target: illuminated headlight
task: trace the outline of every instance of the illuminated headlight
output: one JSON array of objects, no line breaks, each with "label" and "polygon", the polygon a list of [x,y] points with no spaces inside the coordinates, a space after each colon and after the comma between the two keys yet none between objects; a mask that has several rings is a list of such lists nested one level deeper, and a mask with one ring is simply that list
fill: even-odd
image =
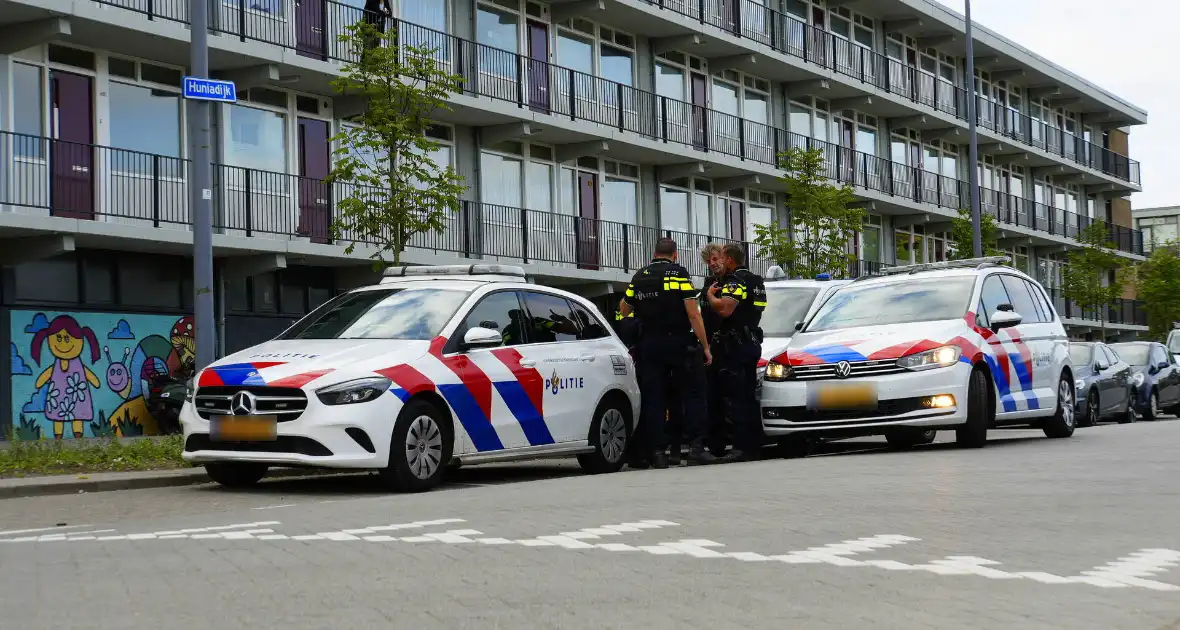
[{"label": "illuminated headlight", "polygon": [[956,346],[945,346],[907,356],[898,360],[897,366],[911,370],[923,370],[951,366],[960,360],[961,350]]},{"label": "illuminated headlight", "polygon": [[1133,383],[1137,386],[1142,386],[1145,379],[1143,373],[1135,373],[1132,377]]},{"label": "illuminated headlight", "polygon": [[943,394],[921,398],[924,407],[936,409],[942,409],[954,407],[956,403],[953,395],[947,394]]},{"label": "illuminated headlight", "polygon": [[789,379],[791,375],[791,370],[790,366],[773,361],[770,361],[765,368],[764,377],[766,381],[784,381]]},{"label": "illuminated headlight", "polygon": [[195,391],[195,384],[194,379],[190,379],[186,381],[185,394],[185,402],[192,402],[194,397]]},{"label": "illuminated headlight", "polygon": [[391,380],[383,377],[370,377],[345,382],[323,388],[316,391],[316,395],[324,405],[342,405],[360,403],[375,399],[388,390],[391,384]]}]

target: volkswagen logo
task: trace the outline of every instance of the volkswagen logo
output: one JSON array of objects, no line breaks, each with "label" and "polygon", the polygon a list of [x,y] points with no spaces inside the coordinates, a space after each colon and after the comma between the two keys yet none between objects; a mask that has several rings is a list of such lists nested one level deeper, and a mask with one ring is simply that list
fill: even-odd
[{"label": "volkswagen logo", "polygon": [[230,410],[234,416],[251,415],[256,411],[256,400],[254,395],[248,391],[239,391],[232,396]]},{"label": "volkswagen logo", "polygon": [[846,378],[850,375],[851,371],[851,366],[849,362],[843,360],[838,362],[835,366],[835,375],[840,378]]}]

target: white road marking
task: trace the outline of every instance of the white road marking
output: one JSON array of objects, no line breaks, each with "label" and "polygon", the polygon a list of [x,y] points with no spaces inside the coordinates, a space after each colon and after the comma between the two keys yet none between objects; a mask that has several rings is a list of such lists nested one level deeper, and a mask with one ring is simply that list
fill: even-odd
[{"label": "white road marking", "polygon": [[88,527],[93,527],[93,525],[75,525],[71,526],[62,526],[14,530],[0,531],[0,536],[21,534],[69,529],[80,529]]},{"label": "white road marking", "polygon": [[1082,571],[1080,576],[1073,578],[1078,581],[1088,581],[1093,584],[1093,580],[1123,584],[1164,591],[1180,590],[1180,586],[1149,580],[1157,573],[1162,573],[1180,564],[1180,551],[1168,549],[1143,549],[1129,555],[1087,571]]},{"label": "white road marking", "polygon": [[280,504],[276,505],[263,506],[251,508],[253,510],[264,510],[285,508],[289,507],[293,507],[298,504]]}]

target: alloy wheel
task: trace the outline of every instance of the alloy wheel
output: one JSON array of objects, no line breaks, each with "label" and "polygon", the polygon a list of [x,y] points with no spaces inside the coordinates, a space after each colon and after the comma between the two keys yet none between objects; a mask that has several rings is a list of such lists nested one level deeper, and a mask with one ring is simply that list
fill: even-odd
[{"label": "alloy wheel", "polygon": [[1063,379],[1059,386],[1059,403],[1061,410],[1063,423],[1068,427],[1074,427],[1074,406],[1073,391],[1070,383]]},{"label": "alloy wheel", "polygon": [[420,415],[412,422],[407,432],[405,441],[407,462],[412,473],[418,478],[424,480],[430,478],[441,465],[442,443],[442,433],[434,419],[427,415]]},{"label": "alloy wheel", "polygon": [[603,457],[612,464],[619,461],[625,451],[627,438],[627,429],[625,419],[620,411],[612,408],[607,410],[600,419],[600,430],[599,441]]}]

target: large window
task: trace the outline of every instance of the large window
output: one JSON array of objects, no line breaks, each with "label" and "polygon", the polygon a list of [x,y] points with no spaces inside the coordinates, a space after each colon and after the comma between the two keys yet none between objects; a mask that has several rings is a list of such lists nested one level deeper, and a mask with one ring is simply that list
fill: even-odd
[{"label": "large window", "polygon": [[401,0],[399,10],[401,18],[407,22],[422,26],[443,32],[447,32],[447,17],[448,13],[447,0]]},{"label": "large window", "polygon": [[481,327],[501,333],[503,344],[510,346],[524,343],[525,339],[524,319],[517,292],[503,291],[486,296],[470,311],[462,327],[455,332],[460,338],[473,328]]},{"label": "large window", "polygon": [[765,318],[761,323],[765,337],[790,337],[796,332],[795,325],[803,320],[816,297],[819,289],[807,287],[775,287],[771,285],[767,291],[767,312],[775,313],[773,317]]},{"label": "large window", "polygon": [[287,153],[286,116],[280,113],[239,105],[232,105],[225,108],[225,163],[232,166],[282,173],[287,171]]},{"label": "large window", "polygon": [[[110,142],[113,147],[137,152],[162,155],[176,158],[180,157],[180,99],[178,93],[142,86],[125,84],[112,81],[109,86],[110,108]],[[148,172],[153,165],[150,157],[134,154],[121,156],[120,164],[113,165],[118,169]]]},{"label": "large window", "polygon": [[[14,62],[12,74],[13,131],[19,134],[26,134],[40,137],[44,132],[44,92],[43,71],[40,67]],[[17,156],[33,157],[40,156],[42,152],[42,144],[39,139],[29,138],[17,138],[13,150]]]},{"label": "large window", "polygon": [[426,340],[434,338],[450,320],[457,309],[468,296],[469,292],[449,289],[413,288],[406,289],[380,288],[344,294],[301,321],[284,334],[281,339],[381,339]]}]

